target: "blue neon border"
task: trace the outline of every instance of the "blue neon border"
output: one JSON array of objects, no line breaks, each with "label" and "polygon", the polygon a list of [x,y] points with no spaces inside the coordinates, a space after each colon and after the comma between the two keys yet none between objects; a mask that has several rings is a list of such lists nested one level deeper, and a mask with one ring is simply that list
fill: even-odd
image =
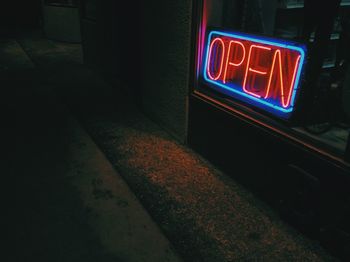
[{"label": "blue neon border", "polygon": [[[263,37],[251,36],[243,34],[221,32],[216,30],[210,32],[208,38],[206,49],[205,61],[203,75],[205,80],[219,87],[219,91],[225,94],[231,95],[249,103],[254,102],[258,107],[260,103],[263,107],[267,107],[268,111],[273,111],[276,115],[281,116],[288,117],[294,109],[295,98],[298,88],[302,70],[304,66],[305,58],[305,46],[301,47],[295,45],[284,40],[271,40]],[[208,78],[206,72],[207,64],[209,53],[209,47],[213,34],[218,35],[230,37],[234,37],[240,39],[247,40],[258,43],[271,45],[289,49],[294,50],[299,52],[301,56],[300,65],[298,69],[291,99],[291,103],[289,108],[287,109],[269,102],[260,99],[246,93],[229,87],[221,83],[215,81]]]}]

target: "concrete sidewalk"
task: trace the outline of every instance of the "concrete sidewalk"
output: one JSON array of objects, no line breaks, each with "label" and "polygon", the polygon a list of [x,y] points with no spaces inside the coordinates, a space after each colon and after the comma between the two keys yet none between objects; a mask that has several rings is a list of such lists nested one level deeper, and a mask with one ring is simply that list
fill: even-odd
[{"label": "concrete sidewalk", "polygon": [[102,153],[87,134],[72,117],[68,118],[70,134],[67,134],[67,139],[70,146],[68,168],[64,175],[78,191],[83,205],[87,212],[87,218],[90,225],[97,235],[104,250],[115,261],[160,261],[164,262],[169,261],[181,261],[172,248],[169,242],[163,235],[157,226],[136,198],[122,178],[114,169]]},{"label": "concrete sidewalk", "polygon": [[[25,38],[20,40],[21,45],[40,71],[44,81],[42,93],[49,87],[55,90],[65,102],[85,129],[102,150],[112,165],[120,174],[184,260],[192,262],[245,261],[337,261],[316,242],[306,238],[283,222],[277,214],[232,178],[222,173],[204,159],[187,147],[178,143],[166,132],[144,115],[133,103],[133,97],[125,96],[120,85],[112,85],[97,73],[79,62],[79,47],[62,44],[38,38]],[[118,187],[117,183],[110,187],[109,176],[100,180],[101,174],[96,174],[94,167],[89,168],[88,162],[92,161],[96,168],[99,164],[81,152],[89,152],[83,139],[83,143],[77,142],[76,146],[82,147],[71,150],[61,149],[57,152],[77,152],[74,153],[59,154],[58,158],[63,155],[69,159],[75,159],[75,155],[80,155],[87,168],[83,170],[69,167],[59,173],[68,174],[68,178],[59,181],[67,181],[62,187],[70,193],[65,198],[58,213],[62,214],[66,206],[78,206],[78,211],[75,220],[83,219],[83,226],[79,234],[74,235],[78,239],[93,239],[93,250],[107,251],[101,254],[108,254],[110,239],[106,235],[104,239],[95,236],[96,232],[109,232],[110,226],[99,229],[100,225],[109,225],[90,214],[90,209],[80,209],[93,203],[98,206],[92,214],[104,213],[111,203],[116,203],[119,195],[111,189]],[[77,135],[68,134],[57,136],[64,138],[62,142],[50,143],[57,146],[64,145]],[[55,128],[68,125],[56,124],[57,120],[51,113],[44,122],[55,121]],[[99,252],[91,261],[104,261],[96,257],[102,256]],[[50,145],[46,151],[51,153],[56,151]],[[119,202],[121,210],[125,204],[123,200]],[[51,108],[47,106],[40,106],[37,111],[42,113],[40,108]],[[86,250],[86,248],[71,248],[71,250]],[[118,214],[113,212],[109,221]],[[78,172],[87,172],[82,177]],[[101,205],[106,200],[106,209]],[[36,146],[29,146],[29,152]],[[75,228],[64,226],[65,230]],[[80,131],[75,131],[80,138]],[[85,181],[85,176],[92,178]],[[75,145],[74,140],[68,144]],[[71,192],[78,193],[79,198]],[[98,227],[97,231],[89,229]]]},{"label": "concrete sidewalk", "polygon": [[61,104],[52,92],[52,88],[43,77],[43,72],[35,68],[16,41],[9,40],[0,42],[0,73],[2,88],[1,104],[5,106],[6,123],[6,133],[1,136],[7,140],[6,147],[2,148],[6,154],[5,162],[8,169],[4,173],[10,180],[2,184],[7,186],[3,190],[9,210],[3,211],[7,220],[6,257],[3,261],[85,261],[132,261],[136,262],[145,261],[181,261],[169,242],[118,173],[112,166],[89,136],[70,114],[67,108]]}]

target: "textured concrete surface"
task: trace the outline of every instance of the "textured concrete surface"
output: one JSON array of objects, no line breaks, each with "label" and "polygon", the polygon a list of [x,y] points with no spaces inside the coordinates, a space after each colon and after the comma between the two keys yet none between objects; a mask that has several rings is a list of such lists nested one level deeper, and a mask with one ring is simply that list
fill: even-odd
[{"label": "textured concrete surface", "polygon": [[142,101],[146,112],[154,119],[181,141],[185,141],[186,136],[187,98],[189,86],[191,31],[191,9],[192,1],[166,1],[158,0],[147,3],[143,12],[145,17],[143,23],[145,39],[144,56],[144,69],[142,83],[143,87],[142,94]]},{"label": "textured concrete surface", "polygon": [[1,45],[0,54],[0,70],[8,70],[29,69],[34,67],[34,65],[18,43],[14,40],[8,39],[0,39],[0,47]]},{"label": "textured concrete surface", "polygon": [[159,229],[120,176],[113,168],[102,153],[85,132],[73,119],[70,119],[72,131],[67,137],[72,139],[69,161],[70,168],[67,169],[66,175],[72,180],[72,184],[77,188],[88,214],[87,217],[99,238],[102,246],[109,254],[113,255],[114,261],[159,261],[163,262],[170,261],[181,261],[172,248],[168,240],[164,237]]},{"label": "textured concrete surface", "polygon": [[115,108],[121,108],[114,112],[113,116],[87,116],[75,105],[71,105],[85,122],[85,126],[106,153],[111,162],[121,173],[130,186],[155,219],[186,261],[331,261],[335,260],[324,251],[317,243],[305,238],[283,223],[275,213],[245,189],[190,150],[179,144],[152,122],[128,106],[127,99],[115,98]]},{"label": "textured concrete surface", "polygon": [[[32,47],[39,48],[31,52],[42,58],[36,61],[44,67],[27,69],[27,63],[21,63],[28,58],[15,41],[5,41],[5,50],[18,50],[11,55],[6,51],[6,56],[0,55],[0,59],[6,57],[11,62],[6,64],[5,70],[0,70],[2,89],[2,105],[6,106],[3,112],[6,116],[1,135],[8,143],[2,143],[2,149],[6,154],[4,161],[2,188],[7,209],[2,210],[7,229],[5,233],[5,252],[2,256],[1,261],[125,261],[182,261],[160,230],[121,177],[112,166],[89,136],[76,121],[66,107],[62,105],[53,92],[56,85],[48,79],[50,69],[59,75],[59,79],[66,78],[59,70],[62,60],[67,56],[69,44],[57,45],[50,41],[41,41],[37,39],[30,42]],[[77,63],[76,55],[67,60],[65,65]],[[56,60],[55,68],[47,59]],[[42,47],[51,47],[51,52]]]},{"label": "textured concrete surface", "polygon": [[[134,101],[114,86],[107,83],[94,71],[78,65],[70,64],[50,70],[46,68],[46,85],[52,86],[82,123],[94,140],[103,150],[110,162],[121,175],[185,261],[337,261],[316,242],[306,238],[285,224],[276,213],[231,178],[222,173],[195,153],[177,142],[170,135],[140,112],[134,105]],[[33,61],[43,61],[45,56],[33,51],[32,56]],[[28,39],[24,48],[34,50],[35,46]],[[56,61],[62,61],[58,56]]]}]

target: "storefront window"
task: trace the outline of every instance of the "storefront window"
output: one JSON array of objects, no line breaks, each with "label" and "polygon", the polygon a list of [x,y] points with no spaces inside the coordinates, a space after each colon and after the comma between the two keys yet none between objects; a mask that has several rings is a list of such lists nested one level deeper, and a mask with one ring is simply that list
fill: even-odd
[{"label": "storefront window", "polygon": [[249,109],[254,113],[261,114],[276,121],[292,134],[344,160],[350,129],[350,1],[282,0],[202,0],[200,7],[202,11],[198,29],[196,70],[197,74],[194,91],[202,93],[230,106]]}]

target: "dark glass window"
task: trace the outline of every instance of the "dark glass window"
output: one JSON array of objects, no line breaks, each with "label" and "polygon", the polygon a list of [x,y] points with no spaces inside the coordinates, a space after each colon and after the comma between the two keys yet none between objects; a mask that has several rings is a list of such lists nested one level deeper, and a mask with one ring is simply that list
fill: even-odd
[{"label": "dark glass window", "polygon": [[[253,113],[262,114],[276,121],[292,134],[339,157],[344,159],[350,128],[350,0],[323,1],[311,0],[201,0],[200,3],[201,15],[198,27],[197,52],[197,74],[194,90],[214,98],[233,107],[249,107]],[[229,32],[236,32],[284,41],[303,44],[306,48],[306,58],[304,70],[302,74],[293,117],[287,121],[275,117],[254,106],[245,103],[213,88],[204,79],[203,68],[208,50],[208,34],[214,30]],[[215,55],[222,53],[221,49],[217,48]],[[238,61],[238,57],[233,57],[232,61]],[[213,68],[218,67],[216,63]]]}]

